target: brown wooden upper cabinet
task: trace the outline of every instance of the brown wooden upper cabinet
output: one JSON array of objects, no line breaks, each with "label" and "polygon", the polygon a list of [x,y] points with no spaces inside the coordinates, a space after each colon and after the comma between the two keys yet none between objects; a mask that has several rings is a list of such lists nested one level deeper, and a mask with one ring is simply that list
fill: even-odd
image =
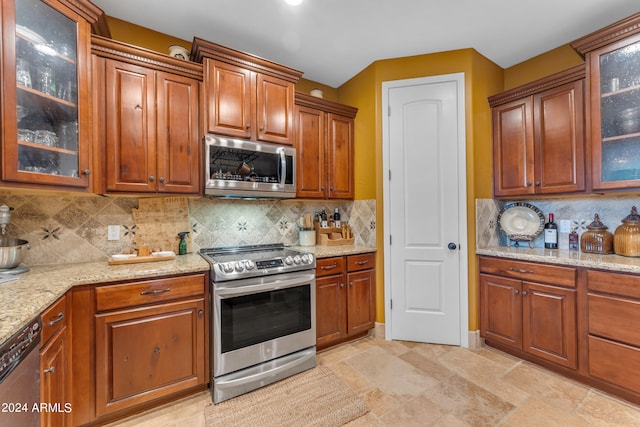
[{"label": "brown wooden upper cabinet", "polygon": [[99,31],[105,23],[102,11],[85,0],[69,1],[10,0],[1,2],[1,39],[2,62],[0,74],[2,78],[1,101],[1,178],[7,185],[91,191],[90,150],[91,146],[90,61],[90,30]]},{"label": "brown wooden upper cabinet", "polygon": [[296,104],[295,115],[296,132],[295,143],[297,162],[296,182],[297,186],[297,197],[306,198],[352,199],[354,195],[353,163],[354,159],[354,121],[357,112],[356,108],[325,100],[298,92],[295,99]]},{"label": "brown wooden upper cabinet", "polygon": [[194,38],[191,57],[194,61],[203,63],[204,71],[204,120],[206,132],[251,140],[293,145],[293,116],[295,83],[300,79],[302,72],[244,53],[215,44],[198,38]]},{"label": "brown wooden upper cabinet", "polygon": [[587,78],[590,96],[590,127],[589,131],[592,153],[592,181],[594,190],[640,188],[640,13],[572,42],[572,47],[585,57],[589,72]]},{"label": "brown wooden upper cabinet", "polygon": [[92,49],[94,54],[95,108],[104,120],[97,120],[95,133],[100,136],[99,152],[103,154],[95,158],[97,169],[103,171],[103,191],[111,192],[147,193],[151,192],[197,194],[201,193],[200,176],[199,93],[202,70],[202,65],[180,60],[95,36],[92,40]]},{"label": "brown wooden upper cabinet", "polygon": [[492,108],[493,138],[494,197],[507,197],[580,192],[585,190],[584,88],[585,66],[581,65],[491,97],[489,101]]}]

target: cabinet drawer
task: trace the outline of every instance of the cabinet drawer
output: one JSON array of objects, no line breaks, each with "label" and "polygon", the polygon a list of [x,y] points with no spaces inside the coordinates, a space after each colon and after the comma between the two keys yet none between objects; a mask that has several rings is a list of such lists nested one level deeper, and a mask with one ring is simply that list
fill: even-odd
[{"label": "cabinet drawer", "polygon": [[96,307],[97,311],[101,311],[126,307],[160,302],[195,296],[200,296],[204,294],[205,290],[205,285],[204,274],[168,278],[112,285],[97,287],[95,291],[96,295]]},{"label": "cabinet drawer", "polygon": [[347,258],[347,271],[351,272],[361,270],[375,268],[375,253],[365,253],[367,254],[349,255]]},{"label": "cabinet drawer", "polygon": [[507,277],[516,278],[522,280],[539,282],[568,287],[575,287],[576,275],[576,268],[560,266],[519,261],[508,259],[485,258],[481,257],[479,261],[480,272]]},{"label": "cabinet drawer", "polygon": [[589,290],[620,295],[640,299],[640,276],[636,276],[627,274],[623,274],[589,270],[587,273],[587,286]]},{"label": "cabinet drawer", "polygon": [[42,327],[41,346],[44,346],[51,337],[58,331],[66,327],[68,316],[66,296],[63,296],[46,309],[41,315],[42,321]]},{"label": "cabinet drawer", "polygon": [[344,257],[335,257],[331,258],[327,258],[317,259],[316,264],[316,276],[320,277],[329,275],[342,274],[344,270]]},{"label": "cabinet drawer", "polygon": [[591,336],[589,336],[589,374],[594,377],[636,392],[640,392],[640,349],[634,347],[612,342],[607,340]]},{"label": "cabinet drawer", "polygon": [[589,333],[592,334],[633,345],[640,346],[640,301],[601,295],[589,294],[588,299]]}]

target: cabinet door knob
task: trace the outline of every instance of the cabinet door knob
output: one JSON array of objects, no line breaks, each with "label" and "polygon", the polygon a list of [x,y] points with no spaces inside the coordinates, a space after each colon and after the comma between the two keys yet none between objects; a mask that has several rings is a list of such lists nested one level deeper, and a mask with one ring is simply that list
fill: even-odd
[{"label": "cabinet door knob", "polygon": [[527,295],[527,291],[522,291],[522,296],[526,296]]},{"label": "cabinet door knob", "polygon": [[250,129],[251,125],[249,123],[246,125],[246,129]]},{"label": "cabinet door knob", "polygon": [[43,370],[43,373],[49,374],[53,374],[55,372],[55,368],[56,367],[52,366],[48,369]]},{"label": "cabinet door knob", "polygon": [[341,283],[339,284],[340,288],[344,288],[344,283]]},{"label": "cabinet door knob", "polygon": [[89,169],[85,169],[81,172],[85,175],[90,175],[91,171]]},{"label": "cabinet door knob", "polygon": [[517,295],[519,294],[519,290],[518,289],[514,289],[514,294]]},{"label": "cabinet door knob", "polygon": [[204,314],[203,310],[199,310],[198,313],[198,317],[202,318]]},{"label": "cabinet door knob", "polygon": [[160,177],[159,180],[159,182],[163,183],[165,181],[164,177]]},{"label": "cabinet door knob", "polygon": [[353,287],[353,283],[351,280],[349,283],[350,288],[351,287]]},{"label": "cabinet door knob", "polygon": [[155,177],[154,176],[150,176],[149,179],[149,181],[153,182],[155,179]]},{"label": "cabinet door knob", "polygon": [[536,181],[535,184],[536,186],[540,186],[541,184],[541,182],[540,181]]},{"label": "cabinet door knob", "polygon": [[321,190],[324,191],[325,189],[325,187],[323,186],[321,186]]},{"label": "cabinet door knob", "polygon": [[531,186],[532,184],[532,182],[527,182],[526,184],[527,186]]}]

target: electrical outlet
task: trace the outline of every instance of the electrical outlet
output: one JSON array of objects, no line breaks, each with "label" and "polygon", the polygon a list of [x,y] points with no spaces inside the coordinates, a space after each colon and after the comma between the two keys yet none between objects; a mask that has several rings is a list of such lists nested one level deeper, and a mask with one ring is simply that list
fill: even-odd
[{"label": "electrical outlet", "polygon": [[118,225],[108,225],[108,240],[112,241],[115,240],[119,240],[120,238],[120,226]]},{"label": "electrical outlet", "polygon": [[570,233],[571,229],[571,221],[569,220],[560,220],[559,223],[559,229],[558,231],[562,233]]}]

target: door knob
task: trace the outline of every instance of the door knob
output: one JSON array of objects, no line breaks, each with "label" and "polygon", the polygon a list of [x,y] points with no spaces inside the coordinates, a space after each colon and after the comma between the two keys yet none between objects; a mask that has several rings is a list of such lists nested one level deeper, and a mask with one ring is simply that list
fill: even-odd
[{"label": "door knob", "polygon": [[448,248],[449,250],[453,250],[457,249],[457,245],[455,243],[451,242],[448,244]]}]

